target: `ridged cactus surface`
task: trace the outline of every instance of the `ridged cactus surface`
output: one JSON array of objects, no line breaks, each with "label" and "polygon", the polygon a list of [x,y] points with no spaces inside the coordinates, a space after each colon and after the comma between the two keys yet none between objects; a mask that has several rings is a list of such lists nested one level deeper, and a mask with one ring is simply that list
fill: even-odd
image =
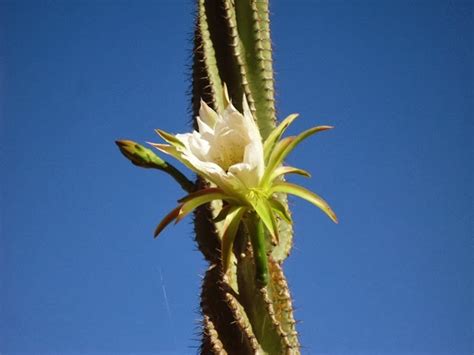
[{"label": "ridged cactus surface", "polygon": [[[291,297],[281,264],[288,255],[292,244],[292,226],[283,220],[279,220],[279,243],[268,242],[269,270],[269,279],[267,287],[261,287],[256,283],[255,266],[248,228],[241,225],[234,246],[233,262],[227,276],[223,275],[220,262],[221,252],[221,228],[212,221],[222,207],[216,202],[196,210],[195,219],[196,242],[210,264],[203,282],[201,297],[201,308],[203,313],[201,354],[299,354],[299,344],[293,315]],[[268,1],[246,0],[198,0],[194,44],[193,81],[193,117],[198,117],[201,99],[219,113],[225,109],[224,83],[227,87],[229,95],[237,109],[242,110],[242,98],[244,93],[264,140],[274,128],[276,121]],[[280,198],[286,208],[286,198],[283,194]],[[200,180],[196,183],[201,186],[207,182]]]}]

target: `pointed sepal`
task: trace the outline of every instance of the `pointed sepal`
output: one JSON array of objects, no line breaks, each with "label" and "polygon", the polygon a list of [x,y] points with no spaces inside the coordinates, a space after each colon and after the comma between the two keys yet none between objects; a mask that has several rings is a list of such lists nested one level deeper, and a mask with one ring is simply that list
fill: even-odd
[{"label": "pointed sepal", "polygon": [[310,202],[321,209],[324,212],[336,223],[338,223],[337,217],[327,202],[322,198],[313,192],[306,189],[298,185],[293,184],[286,182],[277,182],[271,187],[271,192],[281,192],[294,195],[304,199]]},{"label": "pointed sepal", "polygon": [[287,222],[287,223],[292,224],[292,220],[288,210],[287,209],[283,204],[282,202],[275,198],[270,198],[269,201],[271,207],[274,212]]},{"label": "pointed sepal", "polygon": [[184,147],[184,145],[177,137],[172,134],[166,132],[160,129],[155,129],[155,131],[160,137],[173,146],[178,147]]},{"label": "pointed sepal", "polygon": [[160,223],[159,223],[154,232],[154,238],[157,238],[158,236],[164,229],[168,225],[172,222],[175,221],[178,216],[181,209],[182,205],[178,205],[178,206],[165,216]]},{"label": "pointed sepal", "polygon": [[267,161],[275,145],[279,140],[284,132],[288,127],[298,116],[298,114],[291,114],[280,123],[270,134],[267,138],[264,143],[264,153],[265,161]]},{"label": "pointed sepal", "polygon": [[305,170],[289,166],[280,166],[275,169],[270,177],[270,181],[273,181],[279,177],[285,174],[295,174],[310,178],[311,174]]},{"label": "pointed sepal", "polygon": [[262,198],[258,198],[250,201],[252,206],[256,213],[260,218],[272,237],[278,242],[279,239],[277,222],[272,209],[268,200]]},{"label": "pointed sepal", "polygon": [[221,190],[212,188],[210,189],[200,190],[194,193],[187,196],[182,200],[182,206],[176,219],[176,223],[183,219],[186,216],[195,209],[200,206],[215,200],[224,200],[228,198],[228,196],[222,192],[213,190]]},{"label": "pointed sepal", "polygon": [[268,161],[265,174],[263,178],[264,182],[268,182],[274,171],[274,170],[278,168],[283,161],[293,149],[304,140],[312,135],[323,131],[328,130],[334,128],[331,126],[318,126],[307,130],[303,132],[296,136],[287,137],[278,142],[272,152]]},{"label": "pointed sepal", "polygon": [[241,220],[243,216],[246,211],[245,207],[239,206],[241,207],[231,207],[225,218],[223,230],[221,253],[223,272],[226,273],[229,267],[232,252],[232,248]]}]

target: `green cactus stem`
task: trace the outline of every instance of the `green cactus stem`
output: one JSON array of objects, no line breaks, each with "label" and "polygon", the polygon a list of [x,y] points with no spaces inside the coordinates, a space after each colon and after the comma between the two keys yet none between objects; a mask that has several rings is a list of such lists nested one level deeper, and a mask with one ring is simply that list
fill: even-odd
[{"label": "green cactus stem", "polygon": [[[299,354],[299,347],[290,293],[281,265],[291,250],[293,233],[291,224],[279,219],[279,243],[271,243],[261,229],[261,223],[253,218],[240,228],[235,241],[230,270],[223,274],[220,259],[221,223],[215,223],[213,219],[219,214],[222,204],[212,203],[197,210],[195,216],[195,229],[198,246],[210,264],[203,283],[201,298],[201,307],[203,315],[201,354]],[[226,83],[229,95],[237,109],[242,110],[242,95],[245,94],[264,140],[275,127],[276,121],[268,4],[267,0],[197,0],[196,23],[194,41],[192,100],[193,117],[198,116],[201,98],[217,112],[223,111],[225,104],[223,83]],[[289,215],[286,194],[279,194],[280,201]],[[198,178],[198,188],[206,186],[206,182]]]}]

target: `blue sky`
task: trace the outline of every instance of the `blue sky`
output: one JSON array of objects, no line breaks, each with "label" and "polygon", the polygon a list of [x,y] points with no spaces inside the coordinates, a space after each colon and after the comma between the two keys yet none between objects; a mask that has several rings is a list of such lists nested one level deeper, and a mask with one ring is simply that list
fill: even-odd
[{"label": "blue sky", "polygon": [[[1,137],[0,346],[1,354],[195,353],[198,343],[199,287],[206,265],[193,242],[191,220],[168,229],[158,241],[151,238],[154,226],[183,193],[167,176],[133,167],[119,154],[113,142],[119,137],[141,141],[158,140],[152,129],[159,128],[178,133],[189,130],[188,95],[194,2],[187,1],[4,1],[0,3],[0,133]],[[473,350],[472,150],[473,82],[473,3],[469,1],[273,1],[271,5],[278,109],[279,119],[295,111],[301,114],[291,133],[322,123],[337,127],[306,142],[288,161],[313,173],[312,180],[295,180],[325,197],[337,212],[341,224],[335,225],[318,210],[302,200],[291,200],[296,228],[295,249],[284,266],[293,295],[304,354],[471,354]]]}]

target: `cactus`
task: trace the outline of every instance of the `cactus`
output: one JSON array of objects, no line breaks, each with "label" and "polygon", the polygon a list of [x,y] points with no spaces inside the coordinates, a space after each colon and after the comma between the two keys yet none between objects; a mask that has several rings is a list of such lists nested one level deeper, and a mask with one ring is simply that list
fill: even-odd
[{"label": "cactus", "polygon": [[[279,221],[280,236],[278,245],[273,248],[269,256],[269,281],[267,287],[261,288],[255,283],[255,265],[248,231],[241,227],[234,246],[236,262],[227,281],[223,277],[219,262],[220,254],[219,229],[212,223],[213,205],[198,209],[195,218],[195,229],[197,243],[211,265],[204,279],[201,295],[201,307],[203,315],[201,354],[299,354],[299,346],[289,289],[280,265],[290,253],[292,242],[292,226],[283,220]],[[194,45],[193,82],[192,90],[193,96],[192,104],[194,117],[198,116],[200,98],[204,100],[218,112],[224,109],[223,83],[227,84],[230,96],[238,110],[242,109],[241,99],[244,93],[264,139],[270,134],[276,123],[272,61],[272,52],[270,38],[268,0],[198,0]],[[287,207],[286,198],[283,194],[280,199]]]},{"label": "cactus", "polygon": [[[298,115],[290,115],[276,128],[273,69],[269,22],[268,0],[197,0],[193,56],[192,95],[192,116],[215,121],[218,112],[222,121],[232,116],[224,112],[229,107],[245,113],[241,119],[251,119],[247,123],[248,129],[259,136],[261,157],[265,159],[265,172],[259,175],[258,185],[249,187],[242,196],[220,186],[187,158],[182,138],[157,130],[158,134],[171,145],[151,144],[165,153],[172,155],[199,174],[194,184],[177,169],[157,156],[150,150],[132,141],[116,141],[121,151],[135,166],[161,170],[174,178],[189,195],[179,201],[179,205],[164,218],[155,231],[155,238],[173,219],[177,222],[194,209],[195,236],[198,247],[209,263],[201,289],[202,339],[200,350],[202,354],[299,354],[300,346],[296,330],[290,293],[281,265],[291,251],[293,234],[286,193],[297,195],[320,207],[330,218],[337,222],[336,216],[324,200],[301,187],[284,182],[282,174],[293,173],[309,176],[306,172],[296,168],[280,166],[284,158],[299,142],[315,133],[332,128],[328,126],[314,127],[297,136],[279,140],[283,132]],[[198,131],[198,121],[194,119],[194,129]]]}]

